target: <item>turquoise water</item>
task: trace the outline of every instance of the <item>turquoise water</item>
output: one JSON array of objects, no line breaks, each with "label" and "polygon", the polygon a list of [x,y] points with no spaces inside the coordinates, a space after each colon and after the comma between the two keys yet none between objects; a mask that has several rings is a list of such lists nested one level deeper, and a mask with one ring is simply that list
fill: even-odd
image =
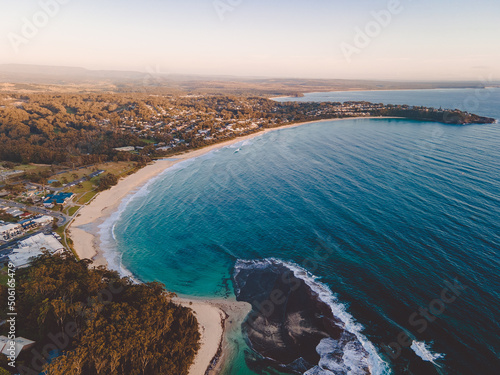
[{"label": "turquoise water", "polygon": [[[393,373],[432,374],[495,374],[499,367],[500,251],[500,128],[499,124],[458,126],[402,120],[362,119],[319,123],[275,131],[176,165],[154,180],[125,202],[117,213],[102,226],[104,246],[119,253],[123,266],[143,281],[159,280],[170,290],[185,295],[235,298],[231,278],[237,259],[276,258],[296,264],[318,277],[336,295],[338,304],[358,326]],[[377,102],[462,108],[478,114],[500,118],[500,89],[483,90],[391,91],[364,93],[311,94],[299,100],[365,100]],[[423,324],[410,324],[410,316],[440,299],[447,282],[456,279],[466,287],[453,302],[444,304],[445,310],[422,330]],[[227,374],[252,374],[265,372],[249,370],[245,362],[249,351],[241,337],[234,337],[242,347]],[[386,354],[384,345],[396,341],[401,331],[406,332],[417,345],[406,347],[393,359]]]}]

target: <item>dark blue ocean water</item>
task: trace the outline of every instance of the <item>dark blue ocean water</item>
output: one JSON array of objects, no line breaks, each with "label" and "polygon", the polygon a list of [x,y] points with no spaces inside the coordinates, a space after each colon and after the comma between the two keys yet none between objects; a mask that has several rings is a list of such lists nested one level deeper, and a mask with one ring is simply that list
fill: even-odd
[{"label": "dark blue ocean water", "polygon": [[[231,278],[237,259],[275,258],[290,262],[309,271],[330,288],[338,304],[378,353],[373,356],[386,362],[386,372],[401,374],[497,374],[500,367],[500,322],[500,124],[457,126],[402,120],[362,119],[319,123],[275,131],[177,165],[153,181],[128,200],[117,214],[102,227],[105,245],[118,251],[125,267],[144,281],[158,280],[166,284],[168,289],[181,294],[209,297],[233,297]],[[500,89],[481,90],[431,90],[311,94],[299,100],[358,100],[449,108],[456,107],[500,119]],[[254,374],[245,365],[245,353],[243,349],[226,372],[232,374]],[[395,345],[404,331],[415,346],[398,348],[405,340]],[[391,344],[396,351],[390,356],[383,346]],[[449,288],[456,280],[463,288]],[[105,237],[112,230],[115,241]]]}]

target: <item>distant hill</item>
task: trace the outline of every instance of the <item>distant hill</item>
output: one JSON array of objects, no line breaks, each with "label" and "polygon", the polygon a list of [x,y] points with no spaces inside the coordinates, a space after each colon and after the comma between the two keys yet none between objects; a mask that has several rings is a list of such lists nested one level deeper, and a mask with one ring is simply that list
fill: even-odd
[{"label": "distant hill", "polygon": [[[482,88],[485,84],[478,82],[416,82],[361,80],[280,78],[190,75],[179,75],[150,72],[103,70],[93,70],[77,67],[6,64],[0,64],[0,91],[36,92],[41,91],[168,91],[177,91],[201,94],[244,94],[270,96],[293,95],[301,95],[308,92],[329,91],[368,90],[424,89],[443,88]],[[500,86],[500,82],[488,83],[488,86]]]},{"label": "distant hill", "polygon": [[0,64],[0,82],[11,83],[57,84],[72,83],[70,84],[80,83],[84,83],[92,81],[113,80],[132,80],[141,78],[145,73],[126,71],[116,71],[92,70],[76,67],[54,66],[29,65],[13,64]]}]

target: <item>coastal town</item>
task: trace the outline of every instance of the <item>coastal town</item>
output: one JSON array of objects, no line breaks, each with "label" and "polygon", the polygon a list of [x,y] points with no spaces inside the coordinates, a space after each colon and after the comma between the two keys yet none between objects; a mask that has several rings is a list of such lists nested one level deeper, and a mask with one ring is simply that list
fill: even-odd
[{"label": "coastal town", "polygon": [[6,273],[6,263],[11,263],[17,268],[21,268],[29,266],[31,258],[41,255],[44,251],[48,251],[53,254],[64,251],[66,247],[61,243],[62,238],[56,231],[59,224],[63,225],[68,221],[69,217],[63,213],[54,211],[49,209],[54,207],[54,202],[59,201],[60,206],[65,206],[74,194],[70,193],[64,193],[48,194],[48,192],[39,205],[27,205],[15,200],[0,199],[0,263],[4,264],[1,272]]},{"label": "coastal town", "polygon": [[350,101],[346,102],[282,102],[254,96],[153,94],[136,93],[94,94],[12,94],[0,94],[0,139],[5,146],[0,151],[0,159],[17,163],[53,164],[80,167],[101,162],[120,161],[148,162],[154,158],[171,155],[179,152],[197,148],[267,129],[300,122],[340,118],[389,116],[454,124],[489,123],[495,120],[474,115],[460,110]]},{"label": "coastal town", "polygon": [[[6,279],[11,269],[26,270],[38,259],[58,258],[69,259],[93,259],[93,268],[108,265],[93,245],[97,239],[80,228],[110,214],[127,194],[167,168],[180,161],[199,156],[216,148],[250,138],[259,133],[315,121],[355,118],[389,117],[454,124],[489,123],[495,120],[463,111],[365,102],[282,102],[257,97],[183,95],[185,96],[114,94],[59,95],[56,99],[48,94],[32,95],[11,94],[0,97],[0,136],[5,146],[1,151],[0,178],[0,277]],[[217,338],[223,334],[219,330],[228,324],[224,311],[236,311],[240,320],[249,312],[246,306],[197,304],[188,306],[199,315],[201,324]],[[201,372],[216,355],[220,342],[216,340],[211,345],[203,347],[194,368]],[[21,340],[16,356],[36,344],[31,338]],[[121,190],[109,190],[121,180]],[[98,208],[95,214],[88,204],[92,202]],[[201,317],[207,314],[212,316],[207,320]],[[0,344],[6,340],[0,335]]]},{"label": "coastal town", "polygon": [[0,375],[427,375],[431,374],[492,375],[499,373],[500,293],[500,176],[499,172],[500,96],[499,1],[239,1],[235,0],[147,1],[93,1],[35,0],[2,2],[0,86]]},{"label": "coastal town", "polygon": [[[1,136],[5,146],[1,152],[4,161],[0,171],[0,218],[0,260],[14,259],[17,253],[17,265],[26,266],[30,255],[34,256],[46,249],[56,252],[64,248],[71,250],[72,240],[66,236],[65,228],[76,216],[80,208],[93,199],[97,193],[114,185],[118,179],[134,172],[153,160],[249,135],[268,129],[304,122],[328,119],[376,117],[389,116],[456,124],[475,123],[487,123],[493,120],[457,110],[429,108],[405,105],[388,105],[363,101],[331,102],[281,102],[261,97],[211,95],[131,94],[13,94],[0,95]],[[65,152],[58,146],[67,142],[66,137],[70,137],[71,147]],[[33,133],[37,134],[36,145],[39,149],[34,152],[33,137],[26,136]],[[33,239],[28,251],[24,251],[25,241]],[[9,146],[16,147],[16,152],[9,152]],[[104,137],[108,139],[104,142],[95,139]]]},{"label": "coastal town", "polygon": [[110,187],[109,180],[114,183],[117,178],[130,174],[137,170],[137,166],[133,163],[118,162],[87,166],[74,169],[44,165],[18,165],[5,161],[0,167],[0,175],[2,179],[0,190],[0,263],[3,264],[0,273],[6,273],[6,264],[9,262],[20,268],[28,266],[30,259],[40,255],[46,250],[53,254],[67,251],[71,254],[73,241],[68,237],[65,228],[75,218],[81,208],[95,197],[97,193]]}]

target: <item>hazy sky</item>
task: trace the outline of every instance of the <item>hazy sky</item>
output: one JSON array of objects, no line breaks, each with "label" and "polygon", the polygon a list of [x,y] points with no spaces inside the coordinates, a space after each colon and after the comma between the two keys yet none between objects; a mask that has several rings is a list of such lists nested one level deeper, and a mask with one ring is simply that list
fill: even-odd
[{"label": "hazy sky", "polygon": [[169,73],[221,74],[254,76],[427,80],[461,80],[500,79],[500,0],[343,0],[140,0],[0,0],[0,63],[14,63],[76,66],[94,69],[136,70]]}]

